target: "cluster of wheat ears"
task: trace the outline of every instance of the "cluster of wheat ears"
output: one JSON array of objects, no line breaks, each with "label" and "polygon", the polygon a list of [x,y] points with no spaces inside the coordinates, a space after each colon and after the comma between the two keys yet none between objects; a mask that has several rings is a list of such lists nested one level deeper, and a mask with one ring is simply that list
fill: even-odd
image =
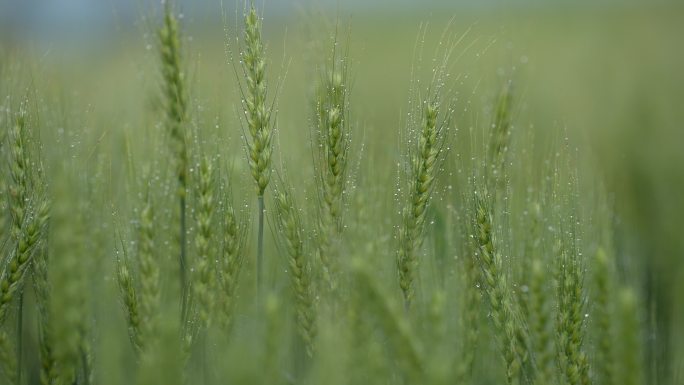
[{"label": "cluster of wheat ears", "polygon": [[[394,195],[387,220],[373,207],[373,180],[359,180],[360,153],[350,107],[350,71],[347,53],[335,42],[317,81],[310,131],[315,188],[305,207],[284,166],[274,166],[276,82],[269,82],[261,17],[253,5],[246,10],[233,64],[241,93],[240,120],[244,149],[256,196],[255,236],[249,213],[232,205],[230,172],[220,160],[191,145],[192,117],[178,19],[167,1],[157,34],[163,105],[163,159],[152,165],[170,164],[169,183],[157,182],[148,166],[137,170],[139,189],[131,216],[122,220],[115,214],[116,229],[96,234],[88,215],[94,200],[74,199],[74,190],[84,183],[69,162],[53,165],[49,184],[41,158],[42,143],[35,133],[40,121],[30,102],[23,101],[4,112],[2,148],[2,263],[0,267],[0,382],[10,384],[70,384],[113,383],[111,369],[97,354],[99,321],[92,315],[93,302],[98,302],[88,283],[96,269],[88,254],[113,242],[119,302],[102,304],[113,318],[124,316],[130,344],[125,380],[145,384],[259,383],[438,384],[643,384],[640,299],[616,272],[609,198],[598,192],[591,206],[580,199],[578,174],[570,151],[564,148],[539,170],[518,172],[510,168],[526,159],[514,153],[515,91],[509,82],[503,86],[484,134],[483,151],[471,144],[471,154],[456,154],[455,104],[448,74],[456,41],[445,40],[428,83],[415,82],[402,139]],[[272,283],[270,265],[289,280],[288,291]],[[529,178],[528,183],[515,183],[512,176]]]}]

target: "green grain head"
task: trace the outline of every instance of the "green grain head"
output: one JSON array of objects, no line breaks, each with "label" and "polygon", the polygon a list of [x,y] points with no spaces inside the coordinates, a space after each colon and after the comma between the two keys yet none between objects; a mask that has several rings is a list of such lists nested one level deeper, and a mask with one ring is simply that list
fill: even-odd
[{"label": "green grain head", "polygon": [[271,108],[268,104],[267,97],[267,88],[265,78],[266,63],[265,58],[265,50],[261,35],[261,21],[253,4],[246,15],[244,21],[244,50],[241,58],[244,76],[245,87],[243,91],[244,103],[244,115],[249,134],[248,147],[248,157],[252,175],[256,184],[258,196],[263,196],[270,179],[270,174],[272,146]]}]

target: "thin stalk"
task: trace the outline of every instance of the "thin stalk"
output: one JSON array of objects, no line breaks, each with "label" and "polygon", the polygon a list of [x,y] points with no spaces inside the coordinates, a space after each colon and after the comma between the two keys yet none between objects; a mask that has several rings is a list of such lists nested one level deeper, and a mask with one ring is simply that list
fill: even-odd
[{"label": "thin stalk", "polygon": [[23,292],[19,294],[18,312],[17,321],[17,374],[17,385],[21,385],[22,375],[22,367],[23,345],[23,305],[24,299]]},{"label": "thin stalk", "polygon": [[257,301],[260,297],[260,293],[262,285],[263,279],[263,250],[264,228],[264,210],[265,212],[264,198],[263,194],[258,196],[258,235],[257,256],[256,265],[257,297]]},{"label": "thin stalk", "polygon": [[185,196],[180,196],[180,238],[180,253],[179,262],[180,274],[181,296],[181,314],[184,321],[185,317],[188,297],[187,292],[186,254],[186,207]]}]

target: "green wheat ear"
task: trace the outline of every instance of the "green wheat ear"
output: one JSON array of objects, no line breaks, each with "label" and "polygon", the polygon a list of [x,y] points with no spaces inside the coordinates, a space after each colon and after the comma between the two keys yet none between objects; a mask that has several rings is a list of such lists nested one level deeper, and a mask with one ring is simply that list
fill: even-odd
[{"label": "green wheat ear", "polygon": [[135,297],[135,292],[130,288],[132,284],[125,282],[125,276],[123,284],[126,291],[124,302],[128,304],[130,310],[129,317],[132,329],[136,332],[137,340],[141,347],[145,347],[153,341],[159,321],[158,314],[160,307],[161,294],[160,283],[160,265],[159,256],[156,251],[155,216],[153,202],[148,190],[139,218],[137,259],[139,274],[139,310]]},{"label": "green wheat ear", "polygon": [[618,297],[618,311],[620,319],[618,344],[619,348],[618,362],[621,362],[620,369],[617,374],[618,380],[616,383],[628,385],[637,385],[645,383],[644,376],[642,342],[639,308],[638,305],[638,298],[633,289],[628,287],[625,287],[619,290]]},{"label": "green wheat ear", "polygon": [[489,167],[488,179],[490,184],[490,188],[499,193],[504,181],[505,165],[510,146],[511,128],[511,113],[513,98],[513,93],[512,86],[510,83],[505,85],[498,97],[494,119],[492,125],[491,137],[489,145],[488,161]]},{"label": "green wheat ear", "polygon": [[264,46],[261,37],[261,22],[255,8],[251,6],[245,18],[245,25],[244,40],[245,48],[242,60],[246,83],[245,102],[245,117],[251,140],[248,142],[249,150],[249,163],[257,188],[258,195],[262,197],[270,180],[271,144],[272,131],[270,122],[271,118],[271,111],[266,99],[267,88],[265,80],[265,72],[266,68]]},{"label": "green wheat ear", "polygon": [[0,276],[0,326],[4,323],[12,301],[23,283],[25,274],[32,261],[45,226],[48,220],[49,210],[48,201],[39,193],[31,188],[29,181],[31,177],[29,168],[28,153],[26,138],[26,122],[24,116],[20,116],[16,121],[11,131],[12,149],[10,159],[10,171],[12,183],[9,187],[10,209],[12,216],[12,222],[10,233],[15,246],[10,252],[7,262]]},{"label": "green wheat ear", "polygon": [[569,385],[586,385],[590,384],[588,356],[584,350],[583,345],[585,334],[585,320],[584,311],[586,302],[583,290],[583,269],[578,256],[574,250],[568,250],[559,239],[556,247],[558,256],[556,277],[557,285],[557,302],[558,308],[556,320],[556,341],[558,357],[558,366]]},{"label": "green wheat ear", "polygon": [[[176,178],[178,183],[179,215],[179,230],[178,235],[179,249],[179,266],[180,284],[183,308],[187,301],[187,286],[186,267],[187,263],[186,246],[187,229],[186,222],[186,198],[188,187],[188,153],[186,141],[187,105],[187,98],[185,86],[185,76],[181,63],[180,33],[177,20],[174,14],[170,1],[165,1],[163,23],[158,33],[161,68],[163,83],[163,95],[165,111],[165,125],[171,140],[171,150]],[[185,314],[185,309],[181,309],[181,313]]]},{"label": "green wheat ear", "polygon": [[232,204],[228,199],[224,199],[225,203],[224,221],[223,228],[223,246],[219,263],[218,282],[221,289],[220,303],[222,312],[222,322],[224,330],[229,330],[232,324],[234,312],[235,303],[237,299],[237,291],[240,273],[245,259],[245,243],[247,236],[247,227],[245,223],[239,223],[234,210]]},{"label": "green wheat ear", "polygon": [[425,102],[423,110],[423,120],[417,147],[411,161],[411,169],[408,201],[402,212],[402,223],[399,235],[400,244],[397,261],[399,276],[399,283],[404,297],[405,307],[409,308],[414,296],[414,283],[418,262],[417,254],[423,242],[427,215],[427,209],[433,188],[437,170],[437,162],[444,130],[438,123],[438,117],[440,105],[435,102]]},{"label": "green wheat ear", "polygon": [[316,130],[320,152],[317,166],[319,175],[320,218],[318,224],[318,253],[322,264],[324,278],[331,290],[335,290],[337,286],[339,258],[339,252],[337,248],[340,244],[343,226],[343,211],[348,178],[347,169],[350,143],[349,100],[348,71],[346,61],[347,57],[337,58],[336,40],[331,62],[327,65],[319,88],[316,104],[316,117],[317,125]]},{"label": "green wheat ear", "polygon": [[494,326],[501,342],[501,351],[506,367],[506,375],[508,384],[520,384],[523,373],[523,365],[526,359],[526,329],[522,323],[517,305],[516,298],[512,293],[507,277],[503,269],[503,260],[500,253],[494,243],[491,211],[491,207],[488,202],[486,196],[476,195],[475,222],[475,232],[479,250],[478,259],[482,274],[483,288],[490,306]]},{"label": "green wheat ear", "polygon": [[425,372],[425,363],[421,349],[415,333],[407,319],[394,303],[388,301],[387,297],[377,285],[373,277],[363,261],[357,259],[352,262],[352,272],[354,273],[355,281],[365,298],[363,302],[369,305],[378,319],[382,328],[391,336],[390,341],[397,357],[411,383],[422,383]]},{"label": "green wheat ear", "polygon": [[72,383],[76,381],[81,371],[82,359],[86,346],[87,314],[86,301],[87,287],[85,277],[87,272],[84,260],[83,238],[85,231],[84,214],[76,201],[74,186],[78,186],[73,176],[62,172],[56,183],[53,193],[55,203],[50,228],[51,273],[53,288],[50,298],[49,309],[52,331],[51,335],[58,377],[60,383]]},{"label": "green wheat ear", "polygon": [[50,327],[50,316],[49,312],[51,287],[48,275],[48,254],[45,246],[43,245],[37,254],[32,265],[33,280],[38,312],[38,338],[40,361],[41,365],[40,370],[40,376],[41,384],[45,385],[49,385],[55,382],[57,377],[57,370],[54,355],[54,349],[52,345],[54,340],[51,336],[52,331]]},{"label": "green wheat ear", "polygon": [[207,327],[210,323],[210,316],[213,312],[214,304],[214,292],[213,294],[215,276],[214,259],[212,256],[213,230],[213,218],[215,207],[213,187],[214,182],[211,162],[206,157],[202,157],[199,168],[198,193],[197,225],[198,229],[195,240],[197,255],[196,261],[198,277],[193,283],[194,285],[195,296],[198,300],[199,304],[199,316],[202,323]]},{"label": "green wheat ear", "polygon": [[16,349],[10,338],[6,332],[0,330],[0,379],[4,379],[5,383],[10,384],[15,382],[17,377],[17,368]]},{"label": "green wheat ear", "polygon": [[595,254],[594,265],[594,301],[593,306],[595,318],[595,325],[597,333],[596,370],[597,378],[601,384],[612,385],[616,383],[615,374],[615,353],[614,346],[615,342],[613,330],[614,324],[617,320],[614,316],[614,307],[615,301],[611,300],[615,291],[615,286],[613,280],[613,266],[612,259],[603,248],[599,248]]},{"label": "green wheat ear", "polygon": [[275,220],[282,237],[288,257],[289,272],[296,299],[296,309],[298,330],[305,344],[308,356],[313,356],[316,333],[316,316],[310,259],[305,253],[303,228],[300,216],[290,191],[286,190],[277,193],[274,200],[276,208]]},{"label": "green wheat ear", "polygon": [[242,91],[244,116],[250,137],[246,141],[249,166],[256,186],[258,203],[258,228],[256,273],[257,287],[259,291],[263,280],[263,243],[264,213],[265,209],[264,198],[265,191],[270,181],[272,146],[272,138],[271,107],[267,101],[267,87],[265,79],[266,62],[265,57],[265,50],[261,36],[261,22],[253,3],[244,18],[244,47],[241,60],[245,86]]}]

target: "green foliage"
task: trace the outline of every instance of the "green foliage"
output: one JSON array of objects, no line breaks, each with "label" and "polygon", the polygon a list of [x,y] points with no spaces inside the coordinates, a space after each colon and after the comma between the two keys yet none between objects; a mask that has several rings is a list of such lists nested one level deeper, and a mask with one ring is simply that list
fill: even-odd
[{"label": "green foliage", "polygon": [[[393,48],[405,52],[405,29],[400,19],[392,20],[397,36],[378,35],[359,28],[370,45],[359,62],[339,45],[337,31],[322,56],[300,58],[301,45],[287,46],[283,82],[267,82],[267,70],[280,47],[267,47],[271,24],[263,30],[261,12],[250,2],[234,36],[240,53],[230,58],[237,76],[230,81],[225,64],[198,54],[196,79],[188,76],[182,49],[203,50],[203,33],[185,41],[175,8],[166,1],[157,37],[162,116],[138,96],[154,91],[125,88],[139,85],[124,69],[113,85],[105,75],[99,80],[111,99],[98,94],[86,102],[70,89],[89,82],[21,75],[0,66],[1,235],[0,242],[0,383],[67,385],[272,383],[276,384],[514,384],[518,385],[677,384],[676,369],[684,341],[661,341],[661,336],[677,336],[680,306],[671,306],[676,286],[658,281],[668,267],[678,270],[674,257],[660,257],[662,250],[677,249],[678,234],[663,227],[643,228],[631,217],[664,218],[678,209],[675,199],[659,201],[645,188],[626,188],[627,175],[603,175],[603,160],[585,154],[590,146],[572,128],[557,130],[547,120],[560,118],[548,99],[571,85],[565,81],[544,99],[522,91],[543,69],[526,79],[521,68],[509,69],[483,53],[498,47],[492,41],[482,44],[452,23],[439,38],[421,27],[413,56],[384,56]],[[670,159],[658,168],[643,158],[616,164],[648,181],[655,169],[674,179],[681,167]],[[609,205],[599,179],[619,196],[632,193],[632,205]],[[599,103],[576,112],[596,117],[613,110]],[[643,112],[668,116],[658,100]],[[154,76],[143,70],[137,75],[153,84]],[[264,242],[264,230],[270,230],[276,242]],[[314,94],[314,109],[301,95]],[[407,112],[397,106],[409,99]],[[627,144],[612,137],[617,148]],[[399,81],[411,76],[409,87]]]}]

